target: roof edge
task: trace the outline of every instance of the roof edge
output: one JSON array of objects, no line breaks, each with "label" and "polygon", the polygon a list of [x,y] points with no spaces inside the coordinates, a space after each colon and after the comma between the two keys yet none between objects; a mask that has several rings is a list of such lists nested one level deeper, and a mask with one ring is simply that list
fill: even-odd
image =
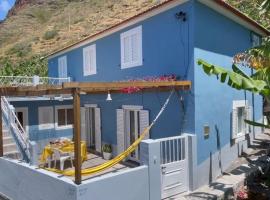
[{"label": "roof edge", "polygon": [[[49,54],[44,57],[49,59],[55,57],[64,53],[65,52],[69,51],[70,49],[79,47],[91,42],[95,41],[99,39],[107,36],[111,34],[129,26],[132,21],[133,21],[132,25],[133,24],[137,23],[144,20],[145,19],[139,19],[144,17],[148,18],[154,16],[167,10],[170,8],[170,5],[175,5],[182,4],[190,0],[168,0],[164,2],[154,6],[150,8],[145,11],[138,14],[119,23],[112,26],[97,33],[89,36],[77,42],[55,51]],[[229,11],[233,14],[237,16],[253,27],[260,31],[263,36],[268,36],[270,35],[270,31],[237,9],[222,0],[197,0],[204,4],[210,7],[209,4],[215,4]],[[159,9],[162,11],[155,13],[155,11],[158,11]],[[231,19],[235,21],[237,20],[235,19]],[[152,15],[149,13],[153,13]]]}]

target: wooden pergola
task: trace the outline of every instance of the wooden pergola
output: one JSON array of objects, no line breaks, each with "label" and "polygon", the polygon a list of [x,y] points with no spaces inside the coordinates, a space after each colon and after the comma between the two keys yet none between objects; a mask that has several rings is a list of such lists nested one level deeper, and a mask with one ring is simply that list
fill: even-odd
[{"label": "wooden pergola", "polygon": [[[74,82],[64,83],[61,85],[49,85],[27,86],[8,87],[0,86],[0,97],[4,96],[13,97],[28,97],[50,95],[60,95],[69,94],[73,96],[74,121],[73,132],[74,137],[75,173],[75,184],[81,184],[81,150],[80,146],[81,140],[81,133],[80,104],[80,94],[102,94],[110,92],[111,93],[121,93],[124,88],[134,87],[139,88],[143,91],[156,91],[157,89],[160,91],[167,91],[172,89],[181,90],[190,90],[191,86],[191,81],[133,81],[131,82]],[[0,157],[3,157],[3,141],[2,118],[2,109],[0,109]]]}]

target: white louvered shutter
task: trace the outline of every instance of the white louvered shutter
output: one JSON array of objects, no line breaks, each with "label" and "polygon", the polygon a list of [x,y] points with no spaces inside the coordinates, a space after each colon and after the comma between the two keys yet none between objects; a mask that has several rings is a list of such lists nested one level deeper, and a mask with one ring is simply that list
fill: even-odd
[{"label": "white louvered shutter", "polygon": [[236,108],[234,108],[232,112],[232,137],[233,139],[237,137],[238,131],[238,109]]},{"label": "white louvered shutter", "polygon": [[81,107],[81,140],[83,141],[87,141],[86,126],[86,111],[85,107]]},{"label": "white louvered shutter", "polygon": [[[250,120],[252,119],[252,107],[250,106],[246,106],[245,112],[246,114],[245,119]],[[250,133],[251,131],[251,126],[247,123],[245,123],[245,133]]]},{"label": "white louvered shutter", "polygon": [[[140,134],[142,134],[146,127],[147,128],[149,125],[149,111],[147,110],[140,110]],[[150,132],[149,135],[148,133],[144,139],[149,139],[150,137]]]},{"label": "white louvered shutter", "polygon": [[89,75],[96,74],[96,45],[94,45],[96,44],[92,45],[83,49],[83,62],[84,76]]},{"label": "white louvered shutter", "polygon": [[119,154],[124,151],[125,147],[124,136],[124,110],[122,109],[117,109],[117,118],[116,116],[117,122],[117,154]]},{"label": "white louvered shutter", "polygon": [[84,75],[89,75],[91,73],[90,54],[90,49],[88,48],[84,48],[83,51],[83,63]]},{"label": "white louvered shutter", "polygon": [[100,108],[95,108],[95,147],[97,152],[101,152],[102,150],[102,142],[101,127],[101,113]]},{"label": "white louvered shutter", "polygon": [[67,60],[66,56],[59,58],[58,61],[58,74],[60,78],[66,78],[67,76]]}]

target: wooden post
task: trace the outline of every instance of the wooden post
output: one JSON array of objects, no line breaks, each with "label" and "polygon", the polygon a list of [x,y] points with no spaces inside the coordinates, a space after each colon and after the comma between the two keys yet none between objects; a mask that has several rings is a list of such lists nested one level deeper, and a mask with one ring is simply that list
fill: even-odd
[{"label": "wooden post", "polygon": [[4,152],[3,149],[3,134],[2,119],[2,98],[0,95],[0,157],[3,157]]},{"label": "wooden post", "polygon": [[73,105],[74,121],[73,134],[74,138],[74,142],[75,160],[75,183],[79,185],[80,183],[81,185],[81,160],[82,162],[81,155],[81,128],[80,109],[80,95],[79,90],[77,87],[73,92]]}]

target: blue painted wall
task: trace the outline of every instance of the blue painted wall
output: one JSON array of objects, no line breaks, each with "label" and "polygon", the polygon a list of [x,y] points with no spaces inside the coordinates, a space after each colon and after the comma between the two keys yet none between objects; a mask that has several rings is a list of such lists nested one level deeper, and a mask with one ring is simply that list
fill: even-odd
[{"label": "blue painted wall", "polygon": [[[49,60],[49,76],[58,76],[58,58],[64,55],[67,55],[68,75],[75,81],[110,81],[123,80],[168,74],[175,74],[180,78],[193,81],[193,36],[192,38],[193,26],[192,22],[193,14],[193,6],[192,1],[178,6],[144,21],[89,44],[73,50]],[[154,93],[141,93],[128,95],[124,94],[113,95],[113,101],[109,103],[105,101],[107,95],[91,95],[82,97],[82,104],[97,104],[101,108],[102,136],[103,141],[109,143],[116,144],[116,109],[120,108],[124,105],[143,105],[145,109],[150,111],[150,122],[154,118],[157,113],[169,94],[169,93],[160,92]],[[194,132],[194,105],[193,96],[188,93],[183,94],[184,100],[184,109],[180,105],[179,99],[175,94],[169,106],[155,127],[151,130],[151,138],[157,138],[178,135],[182,132]],[[142,24],[143,56],[143,65],[127,69],[121,69],[120,65],[121,61],[120,52],[120,34]],[[97,64],[97,75],[83,76],[83,48],[92,44],[96,44]],[[187,12],[188,20],[185,22],[176,19],[175,14],[180,11]],[[182,108],[186,113],[184,116]]]},{"label": "blue painted wall", "polygon": [[[184,22],[176,19],[175,14],[180,11],[186,12],[191,18],[192,10],[192,6],[191,2],[178,6],[160,14],[150,18],[142,22],[132,26],[89,44],[71,51],[60,56],[67,55],[68,75],[75,81],[112,81],[146,77],[147,76],[155,76],[167,74],[175,74],[181,77],[187,75],[187,67],[191,60],[190,54],[192,51],[192,47],[190,42],[191,20]],[[142,25],[143,61],[143,65],[127,69],[121,69],[120,65],[121,61],[120,50],[120,34],[139,25]],[[83,76],[83,48],[92,44],[96,44],[97,66],[97,75]],[[49,76],[58,76],[58,56],[49,60]]]},{"label": "blue painted wall", "polygon": [[[233,100],[245,100],[245,92],[232,89],[225,84],[221,84],[214,76],[210,77],[205,74],[202,69],[196,63],[199,58],[206,60],[208,62],[231,69],[232,63],[232,57],[239,52],[242,52],[251,46],[250,31],[207,7],[199,3],[195,3],[195,19],[194,23],[195,31],[194,43],[195,47],[194,52],[194,58],[195,68],[194,77],[195,117],[195,133],[197,134],[198,146],[198,164],[199,164],[209,158],[210,153],[214,153],[217,152],[217,140],[215,126],[219,129],[220,135],[221,147],[231,143],[231,118],[232,104]],[[257,120],[261,118],[262,114],[262,105],[260,96],[255,95],[255,119]],[[204,139],[203,128],[204,125],[210,125],[210,135],[209,139]],[[252,94],[247,91],[246,98],[251,106],[252,103]],[[244,69],[246,73],[250,73],[250,69]]]},{"label": "blue painted wall", "polygon": [[[51,100],[47,100],[45,101],[31,101],[11,102],[11,103],[15,108],[18,107],[27,107],[28,109],[28,113],[29,133],[29,139],[33,141],[37,141],[46,139],[51,138],[57,138],[69,136],[70,137],[73,133],[73,129],[67,128],[69,129],[54,129],[56,128],[49,129],[39,130],[38,109],[40,107],[50,106],[54,107],[58,105],[70,105],[73,103],[70,101],[61,101],[63,102]],[[55,117],[55,113],[53,113],[53,117]]]}]

